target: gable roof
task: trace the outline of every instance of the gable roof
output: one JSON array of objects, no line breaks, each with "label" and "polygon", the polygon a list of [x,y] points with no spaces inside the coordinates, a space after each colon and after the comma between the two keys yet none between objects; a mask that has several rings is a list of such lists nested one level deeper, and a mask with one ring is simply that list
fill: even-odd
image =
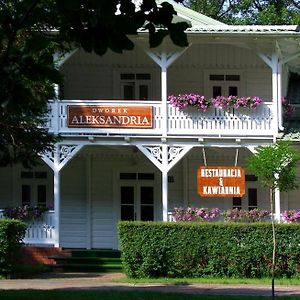
[{"label": "gable roof", "polygon": [[156,0],[157,4],[162,4],[160,3],[166,2],[170,3],[174,8],[178,15],[174,17],[174,22],[183,21],[185,21],[190,22],[193,27],[196,26],[215,25],[224,26],[228,26],[228,25],[219,21],[213,19],[195,11],[184,6],[179,4],[172,0]]}]

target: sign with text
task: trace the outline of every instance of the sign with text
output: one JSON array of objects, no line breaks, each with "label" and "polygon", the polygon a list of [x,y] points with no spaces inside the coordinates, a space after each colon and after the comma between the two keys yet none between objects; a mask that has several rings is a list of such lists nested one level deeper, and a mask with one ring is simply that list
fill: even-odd
[{"label": "sign with text", "polygon": [[222,167],[200,167],[197,172],[198,190],[198,194],[203,197],[242,197],[245,193],[245,174],[244,170],[240,167]]},{"label": "sign with text", "polygon": [[91,106],[83,105],[68,105],[68,127],[95,128],[152,128],[152,106],[98,106],[89,105]]}]

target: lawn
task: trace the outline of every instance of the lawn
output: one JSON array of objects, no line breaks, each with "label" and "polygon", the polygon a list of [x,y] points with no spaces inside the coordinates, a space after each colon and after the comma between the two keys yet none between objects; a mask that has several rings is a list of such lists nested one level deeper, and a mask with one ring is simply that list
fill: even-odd
[{"label": "lawn", "polygon": [[[118,299],[127,300],[183,300],[187,299],[192,300],[216,300],[220,299],[229,300],[231,299],[236,300],[240,299],[245,300],[257,300],[270,299],[270,297],[266,297],[242,296],[222,296],[218,295],[214,296],[210,295],[192,295],[168,293],[147,292],[133,291],[49,291],[25,290],[13,291],[9,291],[1,290],[1,300],[36,300],[34,299],[43,300],[63,300],[67,299],[78,300],[120,300]],[[280,297],[280,300],[287,300],[300,299],[300,297]]]}]

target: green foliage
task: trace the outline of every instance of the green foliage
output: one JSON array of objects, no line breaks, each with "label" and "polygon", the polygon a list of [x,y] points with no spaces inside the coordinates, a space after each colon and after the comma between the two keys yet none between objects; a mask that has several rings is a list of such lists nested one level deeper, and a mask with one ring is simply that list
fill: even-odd
[{"label": "green foliage", "polygon": [[297,188],[296,181],[296,169],[297,163],[300,159],[300,155],[295,149],[291,148],[288,141],[280,141],[275,144],[268,146],[261,146],[256,148],[257,153],[249,158],[247,163],[249,170],[253,172],[258,178],[261,184],[264,186],[272,189],[279,188],[280,191],[286,191],[291,190]]},{"label": "green foliage", "polygon": [[0,219],[0,275],[9,276],[14,270],[17,264],[19,251],[25,234],[26,228],[26,224],[22,222],[17,220],[5,219]]},{"label": "green foliage", "polygon": [[227,24],[245,24],[268,25],[292,24],[296,25],[300,24],[300,6],[299,1],[289,0],[263,0],[259,1],[251,0],[234,0],[230,1],[216,0],[187,0],[185,2],[187,6],[197,11]]},{"label": "green foliage", "polygon": [[[190,223],[180,222],[174,223],[152,222],[120,222],[118,226],[123,265],[124,270],[129,277],[137,278],[148,277],[203,277],[207,276],[220,277],[243,277],[254,278],[267,277],[271,276],[272,254],[273,247],[272,240],[272,228],[270,223],[253,223],[249,224],[235,223],[228,224],[220,223]],[[290,277],[299,275],[300,261],[300,224],[283,224],[277,225],[276,232],[278,238],[276,277]]]}]

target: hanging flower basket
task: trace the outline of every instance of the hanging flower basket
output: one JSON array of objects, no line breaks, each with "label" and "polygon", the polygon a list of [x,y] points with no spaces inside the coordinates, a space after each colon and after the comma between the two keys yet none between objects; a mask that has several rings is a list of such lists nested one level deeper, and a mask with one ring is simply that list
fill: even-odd
[{"label": "hanging flower basket", "polygon": [[184,110],[190,107],[193,107],[200,111],[205,112],[211,107],[216,108],[225,109],[232,108],[236,109],[241,108],[246,108],[254,110],[263,102],[261,98],[256,96],[252,97],[247,97],[227,96],[229,97],[219,96],[215,98],[207,99],[206,100],[205,96],[200,95],[191,93],[192,94],[179,94],[178,96],[170,95],[168,98],[169,102],[172,106],[177,108],[180,110]]}]

